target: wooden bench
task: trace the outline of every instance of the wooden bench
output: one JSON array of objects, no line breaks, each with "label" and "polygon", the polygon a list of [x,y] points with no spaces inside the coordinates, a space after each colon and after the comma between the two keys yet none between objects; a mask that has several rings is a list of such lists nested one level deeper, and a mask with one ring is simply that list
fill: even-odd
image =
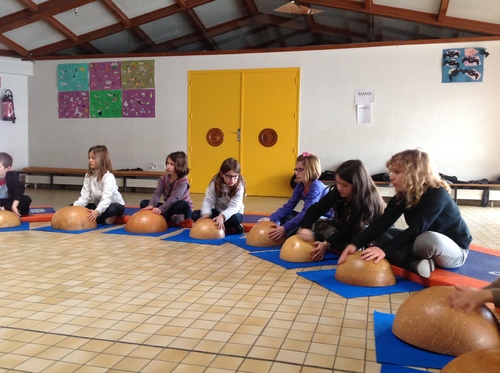
[{"label": "wooden bench", "polygon": [[[83,179],[88,170],[86,169],[63,168],[45,167],[27,167],[17,172],[25,175],[25,184],[39,184],[48,184],[52,190],[55,185],[83,185]],[[127,188],[131,187],[136,188],[156,188],[158,180],[164,173],[156,171],[118,170],[113,172],[119,187],[122,187],[124,192],[127,192]]]},{"label": "wooden bench", "polygon": [[[500,184],[485,184],[463,183],[453,183],[448,185],[450,186],[452,193],[452,197],[457,204],[459,200],[477,200],[482,201],[484,190],[489,188],[489,202],[491,207],[493,207],[495,202],[500,202]],[[396,193],[393,186],[389,182],[381,181],[376,181],[375,183],[382,197],[392,197]],[[335,182],[327,180],[320,180],[326,185],[331,185]]]}]

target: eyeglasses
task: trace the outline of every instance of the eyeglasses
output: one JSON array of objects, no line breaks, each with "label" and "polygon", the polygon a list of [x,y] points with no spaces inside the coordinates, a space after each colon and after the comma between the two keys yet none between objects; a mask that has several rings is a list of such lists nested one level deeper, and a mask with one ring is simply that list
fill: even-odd
[{"label": "eyeglasses", "polygon": [[231,180],[236,179],[240,176],[238,175],[236,175],[224,174],[224,176],[225,178]]},{"label": "eyeglasses", "polygon": [[294,172],[299,173],[303,172],[304,170],[304,168],[294,168]]}]

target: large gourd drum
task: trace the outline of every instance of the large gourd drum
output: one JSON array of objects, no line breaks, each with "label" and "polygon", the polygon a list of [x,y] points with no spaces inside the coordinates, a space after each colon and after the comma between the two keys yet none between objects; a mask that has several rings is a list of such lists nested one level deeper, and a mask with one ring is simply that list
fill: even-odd
[{"label": "large gourd drum", "polygon": [[434,286],[420,291],[412,295],[403,302],[396,313],[392,328],[394,335],[400,339],[414,346],[430,351],[453,356],[457,356],[474,350],[483,349],[500,348],[500,335],[498,322],[490,309],[483,305],[477,310],[468,313],[461,309],[452,308],[448,303],[448,295],[455,289],[451,286]]},{"label": "large gourd drum", "polygon": [[299,235],[293,235],[288,238],[283,245],[280,251],[280,259],[290,262],[312,262],[311,252],[314,248],[311,242],[306,241],[302,239]]},{"label": "large gourd drum", "polygon": [[272,230],[277,228],[277,224],[273,222],[269,221],[261,221],[256,223],[247,234],[246,243],[251,246],[261,247],[265,247],[282,246],[287,239],[286,235],[282,236],[279,240],[274,240],[269,237],[269,232]]},{"label": "large gourd drum", "polygon": [[441,373],[488,373],[497,371],[500,366],[500,349],[481,349],[468,352],[459,356],[447,364],[441,371]]},{"label": "large gourd drum", "polygon": [[168,225],[164,217],[160,214],[156,214],[149,210],[140,210],[133,214],[128,220],[126,224],[124,229],[128,232],[135,233],[159,233],[167,231]]},{"label": "large gourd drum", "polygon": [[345,262],[337,266],[335,277],[340,282],[352,285],[360,286],[375,287],[391,286],[396,283],[396,279],[390,263],[385,258],[376,263],[373,260],[367,261],[361,258],[362,251],[356,251],[353,255],[348,255]]},{"label": "large gourd drum", "polygon": [[86,208],[79,206],[68,206],[62,208],[55,213],[52,218],[51,223],[52,228],[56,230],[82,230],[95,229],[97,225],[96,221],[90,221],[88,218],[89,212]]},{"label": "large gourd drum", "polygon": [[19,226],[21,225],[21,221],[19,217],[14,213],[10,211],[6,210],[0,210],[0,228],[10,228],[14,227]]},{"label": "large gourd drum", "polygon": [[225,238],[225,233],[223,229],[218,229],[216,223],[211,219],[200,219],[195,222],[190,230],[190,236],[191,238],[208,240],[213,239],[221,239]]}]

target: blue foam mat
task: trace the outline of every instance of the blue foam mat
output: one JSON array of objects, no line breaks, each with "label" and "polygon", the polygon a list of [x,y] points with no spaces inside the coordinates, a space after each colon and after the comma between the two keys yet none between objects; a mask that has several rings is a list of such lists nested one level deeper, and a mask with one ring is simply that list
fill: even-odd
[{"label": "blue foam mat", "polygon": [[285,261],[279,258],[280,250],[267,250],[269,251],[251,252],[250,254],[265,260],[269,261],[286,269],[294,269],[310,267],[316,267],[328,265],[337,265],[339,256],[332,253],[326,253],[324,259],[319,262],[291,262]]},{"label": "blue foam mat", "polygon": [[335,275],[336,269],[324,269],[320,270],[297,272],[297,274],[319,284],[327,289],[336,293],[346,298],[351,298],[371,296],[376,296],[404,292],[409,292],[422,290],[425,286],[396,276],[396,284],[391,286],[377,287],[356,286],[343,283],[335,279]]},{"label": "blue foam mat", "polygon": [[33,230],[51,232],[59,233],[74,234],[80,234],[93,231],[114,227],[116,225],[97,224],[97,228],[93,229],[77,230],[58,230],[54,229],[49,225],[50,226],[45,226],[33,229]]},{"label": "blue foam mat", "polygon": [[12,227],[0,228],[0,232],[4,232],[21,231],[25,231],[30,229],[30,227],[29,222],[20,222],[22,223],[18,226]]},{"label": "blue foam mat", "polygon": [[184,229],[178,234],[171,236],[163,238],[162,240],[168,241],[181,242],[201,244],[216,245],[216,246],[224,244],[227,242],[225,239],[219,239],[207,240],[195,239],[190,237],[190,230],[188,229]]},{"label": "blue foam mat", "polygon": [[467,259],[463,265],[459,268],[445,269],[448,271],[465,276],[489,282],[495,281],[498,277],[498,271],[500,267],[500,256],[497,256],[473,250],[469,250],[469,253]]},{"label": "blue foam mat", "polygon": [[139,233],[129,232],[125,230],[125,226],[120,228],[114,229],[103,232],[105,234],[114,234],[123,235],[142,236],[159,237],[176,231],[182,229],[180,228],[174,227],[170,228],[170,226],[166,231],[154,233]]},{"label": "blue foam mat", "polygon": [[263,247],[259,247],[248,245],[246,242],[246,236],[242,235],[229,235],[224,238],[227,242],[228,242],[240,247],[248,251],[259,251],[272,250],[276,250],[281,248],[281,246]]},{"label": "blue foam mat", "polygon": [[374,311],[374,329],[375,337],[376,357],[378,363],[386,363],[404,366],[438,369],[442,369],[445,365],[456,357],[439,354],[423,350],[406,343],[397,338],[392,332],[392,326],[395,315]]},{"label": "blue foam mat", "polygon": [[421,373],[424,371],[400,366],[392,365],[382,364],[381,368],[380,373]]},{"label": "blue foam mat", "polygon": [[28,215],[47,214],[56,212],[54,208],[50,207],[42,206],[44,207],[31,207],[30,206]]}]

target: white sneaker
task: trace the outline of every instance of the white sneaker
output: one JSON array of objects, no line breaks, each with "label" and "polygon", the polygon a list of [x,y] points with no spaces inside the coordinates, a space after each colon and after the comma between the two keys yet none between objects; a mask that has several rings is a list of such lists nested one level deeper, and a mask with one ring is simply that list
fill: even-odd
[{"label": "white sneaker", "polygon": [[105,224],[110,225],[114,224],[116,220],[116,216],[111,216],[113,217],[109,217],[105,219]]}]

